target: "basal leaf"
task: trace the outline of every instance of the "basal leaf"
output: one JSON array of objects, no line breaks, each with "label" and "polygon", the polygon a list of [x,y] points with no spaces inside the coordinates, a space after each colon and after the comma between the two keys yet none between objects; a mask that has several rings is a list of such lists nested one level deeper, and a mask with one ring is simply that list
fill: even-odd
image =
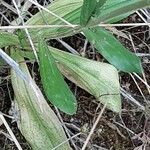
[{"label": "basal leaf", "polygon": [[[113,111],[118,112],[121,110],[121,102],[119,86],[119,81],[117,71],[114,67],[108,64],[94,61],[65,52],[58,50],[54,48],[50,47],[49,49],[51,53],[55,59],[57,63],[57,65],[61,72],[70,80],[91,94],[95,96],[98,100],[104,104],[108,101],[107,107]],[[26,53],[21,53],[21,55],[26,57],[29,58],[35,59],[35,55],[30,52],[24,52]]]},{"label": "basal leaf", "polygon": [[117,70],[111,65],[91,60],[78,56],[55,49],[51,47],[50,46],[50,51],[56,60],[57,63],[59,68],[64,75],[70,80],[93,95],[101,102],[104,104],[107,103],[107,107],[113,111],[118,112],[120,112],[121,108],[120,88],[118,74]]},{"label": "basal leaf", "polygon": [[70,90],[63,78],[63,77],[59,71],[56,64],[55,65],[55,61],[53,57],[49,51],[47,46],[45,42],[42,40],[40,40],[39,43],[39,57],[40,63],[39,61],[40,67],[40,72],[44,90],[49,100],[57,107],[62,111],[68,114],[73,114],[76,112],[77,106],[76,100],[75,97]]},{"label": "basal leaf", "polygon": [[88,29],[84,30],[84,33],[86,37],[94,46],[97,50],[99,52],[106,58],[106,60],[112,64],[118,69],[125,72],[135,72],[141,74],[142,72],[142,68],[140,60],[136,55],[126,49],[114,36],[103,28],[99,27],[94,27],[96,28]]},{"label": "basal leaf", "polygon": [[[18,126],[21,132],[26,139],[29,143],[33,150],[47,150],[52,149],[59,145],[60,144],[65,141],[67,141],[67,138],[64,132],[60,122],[56,115],[55,114],[49,106],[44,98],[44,97],[37,85],[36,85],[34,81],[31,83],[36,87],[36,91],[33,90],[31,86],[22,80],[18,74],[12,69],[11,70],[11,80],[14,92],[15,100],[15,106],[17,106],[19,110],[18,111],[19,115]],[[20,67],[23,72],[31,78],[30,74],[25,62],[24,58],[22,57],[18,54],[19,50],[17,51],[16,51],[12,49],[12,53],[11,56],[15,61],[20,62]],[[61,146],[56,149],[59,150],[71,150],[71,147],[70,147],[68,142],[64,142]],[[38,97],[37,95],[38,92]]]}]

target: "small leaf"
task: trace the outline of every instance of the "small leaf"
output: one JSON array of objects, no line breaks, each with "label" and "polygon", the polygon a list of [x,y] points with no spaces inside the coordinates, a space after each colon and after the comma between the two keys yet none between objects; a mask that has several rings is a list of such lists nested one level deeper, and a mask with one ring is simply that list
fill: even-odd
[{"label": "small leaf", "polygon": [[19,45],[20,43],[20,48],[25,49],[30,49],[31,48],[29,44],[28,38],[26,36],[26,32],[24,30],[18,29],[16,32],[17,36],[18,34]]},{"label": "small leaf", "polygon": [[142,72],[142,68],[140,60],[136,55],[126,49],[113,35],[104,29],[100,27],[94,27],[96,28],[88,29],[84,30],[84,33],[86,37],[94,46],[97,50],[99,52],[107,59],[107,61],[114,65],[116,68],[122,71],[127,72],[129,73],[134,72],[141,74]]},{"label": "small leaf", "polygon": [[81,11],[80,22],[81,26],[85,26],[88,22],[90,19],[90,18],[95,10],[97,2],[96,0],[84,0],[83,3],[83,5]]},{"label": "small leaf", "polygon": [[111,110],[116,112],[120,112],[121,108],[120,88],[119,81],[118,73],[116,69],[116,68],[109,64],[99,62],[91,60],[78,56],[65,52],[57,50],[57,49],[50,47],[50,51],[58,63],[58,66],[61,72],[70,80],[91,94],[95,96],[97,100],[104,104],[107,103],[107,108],[111,109]]},{"label": "small leaf", "polygon": [[40,40],[39,43],[39,57],[40,63],[39,61],[40,67],[40,72],[44,90],[49,100],[57,107],[62,111],[68,114],[73,114],[76,112],[77,106],[75,105],[77,105],[75,97],[70,90],[63,78],[63,77],[59,71],[56,64],[55,65],[55,61],[53,57],[49,51],[47,46],[45,42],[42,40]]},{"label": "small leaf", "polygon": [[106,2],[108,0],[97,0],[96,8],[95,9],[94,16],[98,17],[96,16],[100,15],[101,11],[103,7],[102,7]]},{"label": "small leaf", "polygon": [[103,6],[106,1],[107,0],[84,0],[81,10],[80,22],[81,26],[86,26],[86,25],[90,19],[90,18],[96,14],[100,14],[100,10],[102,9],[99,9]]}]

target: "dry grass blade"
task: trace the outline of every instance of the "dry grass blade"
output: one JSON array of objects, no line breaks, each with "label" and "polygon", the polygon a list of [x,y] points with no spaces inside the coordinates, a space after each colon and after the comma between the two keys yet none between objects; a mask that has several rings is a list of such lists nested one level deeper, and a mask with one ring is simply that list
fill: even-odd
[{"label": "dry grass blade", "polygon": [[126,91],[122,88],[121,89],[121,93],[124,97],[128,99],[133,103],[137,105],[141,110],[145,110],[145,107],[139,103],[136,99],[131,96],[131,94]]},{"label": "dry grass blade", "polygon": [[[61,143],[52,149],[50,150],[56,150],[64,144],[70,140],[71,139],[67,139],[67,140]],[[79,133],[75,135],[70,138],[72,139],[80,135],[82,133]]]},{"label": "dry grass blade", "polygon": [[[42,28],[40,29],[45,28],[61,28],[59,27],[64,28],[69,28],[71,27],[76,28],[74,27],[79,27],[79,25],[73,24],[71,25],[73,26],[67,25],[27,25],[21,26],[23,25],[14,26],[16,25],[12,26],[0,26],[0,29],[3,30],[19,29],[33,29]],[[150,23],[127,23],[123,24],[100,24],[97,26],[104,27],[127,27],[134,26],[132,27],[145,26],[150,26]]]},{"label": "dry grass blade", "polygon": [[93,134],[96,127],[100,119],[101,118],[104,111],[107,105],[107,102],[103,107],[96,120],[87,138],[82,148],[82,150],[85,150],[89,142],[92,135]]},{"label": "dry grass blade", "polygon": [[[136,12],[140,18],[145,22],[143,23],[149,24],[149,28],[150,26],[149,22],[150,16],[150,15],[147,11],[146,13],[142,8],[140,11],[137,11]],[[150,87],[147,82],[144,71],[143,73],[143,76],[144,80],[136,74],[134,72],[134,75],[144,83],[150,95]],[[142,14],[143,13],[146,17],[145,19],[142,15]],[[150,35],[150,31],[149,29],[149,33]],[[139,12],[141,11],[142,13],[141,13]]]},{"label": "dry grass blade", "polygon": [[[150,94],[150,86],[145,79],[142,79],[138,74],[134,73],[134,74],[137,78],[143,82],[143,85],[144,83],[147,88]],[[143,75],[145,76],[144,73]]]},{"label": "dry grass blade", "polygon": [[23,73],[19,67],[19,64],[18,64],[9,56],[1,49],[0,50],[0,56],[14,69],[21,78],[27,82],[29,82],[29,80],[27,76]]},{"label": "dry grass blade", "polygon": [[[27,1],[26,1],[22,7],[21,11],[23,14],[23,18],[25,18],[27,14],[30,14],[29,11],[28,11],[32,4],[31,2]],[[17,18],[10,23],[11,26],[10,27],[20,24],[22,22],[19,17]],[[14,28],[13,30],[10,32],[14,32]],[[31,16],[32,16],[32,15],[31,14]],[[8,30],[8,32],[9,32],[9,31]]]},{"label": "dry grass blade", "polygon": [[130,75],[135,83],[137,87],[143,98],[146,103],[148,103],[140,87],[138,84],[138,83],[132,74],[130,74]]},{"label": "dry grass blade", "polygon": [[[64,28],[70,28],[70,25],[23,25],[25,26],[21,25],[15,26],[17,25],[13,26],[0,26],[0,30],[5,30],[20,29],[33,29],[42,28],[40,29],[47,28],[61,28],[59,27]],[[76,27],[79,25],[74,25],[72,26]]]},{"label": "dry grass blade", "polygon": [[77,51],[68,44],[62,40],[61,39],[57,39],[57,41],[58,41],[66,48],[72,53],[78,55],[80,55]]},{"label": "dry grass blade", "polygon": [[16,138],[8,124],[2,114],[0,112],[0,118],[4,124],[7,130],[11,136],[18,149],[18,150],[22,150],[22,148]]},{"label": "dry grass blade", "polygon": [[[68,138],[73,146],[75,150],[77,150],[77,147],[73,141],[71,135],[70,135],[66,126],[64,122],[58,109],[56,108],[58,107],[55,107],[56,113],[65,131],[67,136],[68,136]],[[79,132],[79,134],[80,134],[80,133]],[[78,134],[77,133],[77,135],[78,135]],[[61,145],[61,144],[60,143],[60,145]]]},{"label": "dry grass blade", "polygon": [[10,10],[16,14],[17,14],[17,13],[16,9],[7,3],[3,0],[1,2],[2,5],[6,7],[6,8]]}]

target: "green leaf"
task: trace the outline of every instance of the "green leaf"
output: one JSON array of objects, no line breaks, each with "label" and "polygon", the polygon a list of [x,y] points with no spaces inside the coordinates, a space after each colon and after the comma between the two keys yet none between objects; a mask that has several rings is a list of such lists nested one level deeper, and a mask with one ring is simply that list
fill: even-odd
[{"label": "green leaf", "polygon": [[92,26],[98,24],[102,22],[107,23],[112,23],[118,21],[122,19],[128,15],[129,15],[135,11],[144,7],[148,7],[150,4],[150,0],[117,0],[113,1],[111,0],[107,0],[103,7],[101,11],[97,16],[96,18],[91,18],[91,20],[89,22],[88,26]]},{"label": "green leaf", "polygon": [[[14,92],[15,100],[15,105],[19,114],[19,120],[17,123],[20,130],[23,135],[29,143],[32,148],[32,150],[49,150],[54,148],[60,144],[64,143],[56,150],[71,150],[71,149],[68,142],[62,143],[67,140],[67,138],[64,132],[60,122],[59,120],[53,111],[49,106],[44,98],[44,97],[39,88],[33,80],[32,85],[32,86],[36,87],[36,91],[34,91],[29,83],[24,82],[16,72],[12,69],[11,70],[11,80]],[[25,62],[24,58],[19,55],[18,53],[20,50],[15,51],[15,49],[12,49],[11,53],[11,57],[16,61],[18,62],[22,62],[19,66],[22,71],[31,78],[29,71]]]},{"label": "green leaf", "polygon": [[45,42],[42,40],[40,40],[39,43],[39,57],[40,63],[39,61],[40,67],[40,72],[44,90],[49,100],[57,107],[62,111],[68,114],[73,114],[76,112],[77,106],[76,100],[74,95],[72,93],[64,80],[55,63],[55,61],[53,57],[49,51],[47,46]]},{"label": "green leaf", "polygon": [[30,61],[36,61],[35,55],[34,55],[33,51],[25,51],[19,50],[18,52],[21,57],[22,55],[22,57],[30,59]]},{"label": "green leaf", "polygon": [[16,33],[18,36],[19,41],[20,45],[19,45],[21,49],[31,49],[31,47],[29,43],[30,43],[27,37],[26,38],[26,34],[25,30],[21,30],[19,28],[16,32]]},{"label": "green leaf", "polygon": [[140,60],[136,55],[126,49],[113,35],[104,29],[100,27],[94,27],[96,28],[88,29],[84,30],[84,33],[86,37],[94,46],[97,50],[99,52],[107,59],[107,61],[114,65],[116,68],[122,71],[132,73],[130,72],[135,72],[141,74],[142,72],[142,68]]},{"label": "green leaf", "polygon": [[11,33],[7,32],[0,32],[0,48],[8,46],[19,45],[19,41],[17,36]]},{"label": "green leaf", "polygon": [[80,23],[81,26],[86,26],[86,25],[92,16],[99,14],[100,14],[101,8],[103,6],[106,1],[107,0],[84,0],[83,3],[81,10]]},{"label": "green leaf", "polygon": [[[82,27],[80,25],[80,21],[81,9],[83,2],[83,0],[56,0],[46,8],[48,9],[64,19],[68,21],[73,24],[79,25],[78,27],[72,28],[66,27],[48,28],[42,29],[44,28],[33,29],[29,29],[29,31],[34,41],[38,41],[37,36],[37,34],[45,38],[50,39],[65,37],[78,33],[82,31]],[[89,21],[87,26],[89,27],[96,26],[100,23],[104,22],[105,23],[112,23],[120,20],[126,17],[132,13],[136,10],[144,7],[148,7],[150,4],[150,0],[122,0],[117,0],[113,1],[111,0],[107,0],[106,2],[100,10],[102,10],[100,12],[96,14],[96,17],[92,17]],[[53,24],[61,25],[65,23],[63,22],[57,18],[49,14],[48,12],[42,11],[42,13],[40,12],[35,15],[29,19],[26,23],[26,25],[39,25],[48,24],[55,25]]]},{"label": "green leaf", "polygon": [[81,11],[80,22],[81,26],[85,26],[88,22],[90,19],[92,15],[95,10],[97,4],[97,0],[84,0],[83,3],[83,5]]},{"label": "green leaf", "polygon": [[[107,107],[113,111],[118,112],[120,112],[121,108],[121,99],[119,94],[120,92],[118,74],[116,69],[112,66],[108,64],[94,61],[65,52],[58,50],[54,48],[50,47],[50,52],[47,52],[52,54],[56,61],[58,67],[63,74],[70,80],[88,92],[93,95],[100,101],[104,104],[108,101]],[[20,54],[30,59],[30,58],[35,59],[34,57],[35,57],[33,53],[29,52],[20,53],[21,51],[18,53]]]},{"label": "green leaf", "polygon": [[[79,18],[81,9],[80,9],[83,2],[82,0],[70,0],[72,1],[64,0],[57,0],[55,1],[49,5],[48,5],[47,9],[48,9],[56,14],[61,17],[70,22],[74,24],[78,23],[79,25],[80,20]],[[44,37],[45,38],[58,38],[72,35],[78,32],[80,27],[74,28],[70,27],[63,27],[57,28],[59,27],[54,27],[52,28],[44,28],[33,29],[29,29],[29,31],[34,41],[38,41],[37,34]],[[58,25],[64,25],[65,23],[61,21],[61,20],[53,16],[49,13],[45,11],[40,11],[42,12],[37,13],[26,22],[26,25],[41,25],[45,24]],[[81,29],[80,30],[81,32]]]},{"label": "green leaf", "polygon": [[120,112],[121,108],[120,88],[119,81],[118,73],[116,69],[116,68],[109,64],[99,62],[91,60],[78,56],[65,52],[57,50],[57,49],[50,47],[49,49],[52,54],[56,60],[58,66],[61,72],[70,80],[91,94],[95,96],[97,100],[104,104],[107,103],[107,108],[111,109],[111,110],[116,112]]},{"label": "green leaf", "polygon": [[106,0],[97,0],[96,8],[95,9],[94,15],[96,18],[99,14],[100,16],[101,10],[104,8],[102,6],[108,1]]}]

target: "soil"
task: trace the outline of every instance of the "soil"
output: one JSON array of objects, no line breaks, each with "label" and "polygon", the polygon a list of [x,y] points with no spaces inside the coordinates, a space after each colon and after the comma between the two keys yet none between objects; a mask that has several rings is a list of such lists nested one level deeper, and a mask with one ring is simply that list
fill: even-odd
[{"label": "soil", "polygon": [[[118,114],[106,109],[103,114],[92,136],[88,145],[87,150],[101,150],[102,148],[106,149],[117,150],[133,150],[137,148],[148,150],[150,149],[150,142],[148,138],[150,138],[150,118],[147,112],[140,110],[136,105],[126,98],[122,97],[122,113]],[[103,106],[99,102],[98,103],[94,97],[66,79],[66,81],[74,94],[75,94],[78,102],[78,109],[76,115],[71,116],[61,113],[62,118],[71,137],[79,132],[82,132],[82,134],[73,140],[77,148],[81,149],[85,140],[89,133],[92,127],[94,122]],[[126,39],[117,35],[115,35],[122,43],[126,47],[130,50],[137,53],[150,54],[150,48],[149,50],[150,42],[149,27],[141,26],[136,27],[119,27],[116,29],[132,36],[133,43]],[[8,65],[0,66],[0,112],[8,115],[13,99],[13,90],[11,86],[10,75],[10,69]],[[130,75],[126,73],[121,72],[119,73],[121,86],[142,105],[148,107],[137,87],[134,81]],[[17,150],[17,149],[14,143],[11,139],[4,125],[0,125],[0,150]],[[80,53],[82,53],[85,41],[84,37],[80,33],[71,37],[64,38],[63,40]],[[30,145],[29,145],[21,134],[17,126],[16,122],[12,122],[12,119],[5,117],[9,125],[23,149],[23,150],[27,150],[31,149]],[[150,55],[140,57],[144,71],[148,84],[150,84]],[[101,55],[94,50],[93,52],[92,46],[88,43],[85,57],[99,61],[106,61]],[[150,101],[150,96],[146,87],[140,80],[136,78],[138,84],[145,97],[148,102]],[[126,19],[122,20],[123,23],[138,22],[142,22],[141,18],[137,14],[133,14]],[[37,64],[32,64],[28,63],[30,69],[34,70],[35,74],[35,78],[38,85],[41,85]],[[48,41],[50,45],[61,49],[66,50],[62,45],[55,40]],[[0,9],[5,11],[5,13],[9,20],[12,20],[17,16],[11,12],[6,11],[6,8],[2,7]],[[35,14],[37,11],[34,7],[29,11]],[[4,20],[1,25],[8,25],[8,21]],[[73,149],[75,147],[70,143]],[[149,107],[147,110],[149,111]]]}]

